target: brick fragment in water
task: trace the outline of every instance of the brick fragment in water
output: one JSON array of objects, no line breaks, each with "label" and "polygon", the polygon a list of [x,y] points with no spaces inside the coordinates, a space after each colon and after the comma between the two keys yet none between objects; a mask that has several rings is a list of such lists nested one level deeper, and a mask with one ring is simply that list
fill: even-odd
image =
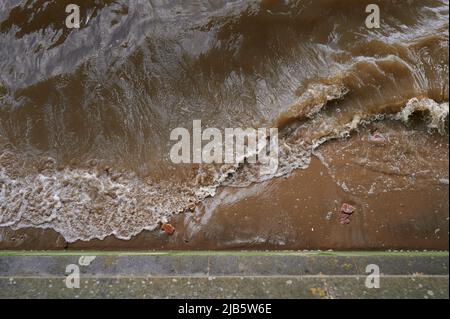
[{"label": "brick fragment in water", "polygon": [[377,143],[381,143],[386,141],[386,138],[381,133],[377,132],[374,133],[369,136],[369,141],[372,142]]},{"label": "brick fragment in water", "polygon": [[355,207],[347,203],[343,203],[341,207],[341,212],[345,214],[350,215],[354,213],[355,209]]},{"label": "brick fragment in water", "polygon": [[174,226],[168,223],[164,223],[166,224],[163,224],[161,228],[166,234],[171,235],[173,234],[175,230]]}]

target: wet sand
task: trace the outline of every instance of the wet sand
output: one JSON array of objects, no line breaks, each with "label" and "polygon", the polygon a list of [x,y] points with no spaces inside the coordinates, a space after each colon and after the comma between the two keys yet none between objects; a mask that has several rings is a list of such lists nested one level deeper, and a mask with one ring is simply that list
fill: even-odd
[{"label": "wet sand", "polygon": [[[57,249],[80,250],[164,250],[236,249],[359,250],[417,249],[422,250],[448,250],[449,213],[448,186],[437,183],[432,187],[417,188],[383,193],[376,196],[362,199],[351,195],[338,186],[325,167],[318,159],[314,159],[307,170],[298,170],[290,177],[276,179],[246,188],[223,188],[216,197],[208,199],[192,213],[179,214],[169,222],[176,228],[172,236],[160,230],[144,232],[128,241],[118,239],[111,236],[103,240],[79,241],[68,244],[62,237],[52,230],[24,229],[14,231],[8,228],[1,229],[0,249]],[[344,226],[340,222],[340,205],[345,202],[353,204],[357,209],[350,217],[350,223]],[[365,175],[362,169],[359,174]]]}]

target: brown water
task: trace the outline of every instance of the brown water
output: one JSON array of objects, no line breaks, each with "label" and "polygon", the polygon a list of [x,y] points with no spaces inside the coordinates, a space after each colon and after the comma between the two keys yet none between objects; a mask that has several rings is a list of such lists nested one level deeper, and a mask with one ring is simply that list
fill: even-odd
[{"label": "brown water", "polygon": [[[244,193],[255,184],[295,173],[295,169],[308,169],[312,157],[319,158],[336,184],[353,199],[382,198],[387,193],[425,189],[436,186],[448,188],[448,0],[401,1],[322,0],[284,1],[49,1],[41,0],[27,1],[5,0],[0,6],[0,226],[50,228],[62,234],[68,242],[110,236],[127,239],[145,230],[152,230],[189,206],[215,194],[220,186],[238,187]],[[175,165],[169,160],[170,132],[175,127],[191,127],[193,119],[201,119],[204,127],[278,127],[280,131],[280,162],[278,171],[270,177],[259,176],[258,165],[229,166]],[[83,21],[80,29],[67,29],[64,24],[67,3],[79,3]],[[381,9],[381,29],[367,29],[365,7],[370,3],[378,3]],[[381,133],[383,141],[373,141],[373,133]],[[305,177],[302,183],[318,187]],[[262,185],[268,199],[274,195]],[[221,191],[220,197],[225,208],[227,200]],[[240,211],[252,210],[245,205]]]}]

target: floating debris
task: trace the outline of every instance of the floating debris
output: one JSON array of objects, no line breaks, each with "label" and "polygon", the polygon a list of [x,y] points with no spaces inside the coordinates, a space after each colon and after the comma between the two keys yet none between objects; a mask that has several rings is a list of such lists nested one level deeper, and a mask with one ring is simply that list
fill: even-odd
[{"label": "floating debris", "polygon": [[333,211],[332,213],[331,211],[327,213],[326,218],[327,220],[331,220],[333,215]]},{"label": "floating debris", "polygon": [[343,203],[341,207],[341,213],[343,213],[349,215],[353,214],[355,210],[355,207],[347,203]]},{"label": "floating debris", "polygon": [[378,132],[376,132],[370,135],[369,136],[369,141],[375,143],[382,143],[386,141],[386,140],[385,136]]},{"label": "floating debris", "polygon": [[175,230],[174,226],[168,223],[164,223],[166,224],[163,224],[161,228],[166,234],[171,235],[173,234]]},{"label": "floating debris", "polygon": [[346,203],[343,203],[340,210],[341,215],[340,216],[340,223],[341,225],[345,225],[350,223],[350,216],[355,212],[356,208],[350,204]]}]

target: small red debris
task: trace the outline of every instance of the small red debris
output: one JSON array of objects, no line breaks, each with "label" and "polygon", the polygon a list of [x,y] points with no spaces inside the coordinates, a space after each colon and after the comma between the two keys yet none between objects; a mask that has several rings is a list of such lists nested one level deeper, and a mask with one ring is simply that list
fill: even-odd
[{"label": "small red debris", "polygon": [[172,224],[164,223],[166,224],[163,224],[161,228],[166,234],[171,235],[173,234],[175,230],[174,226],[170,225]]},{"label": "small red debris", "polygon": [[341,207],[341,213],[343,213],[349,215],[353,214],[355,210],[355,207],[347,203],[343,203]]},{"label": "small red debris", "polygon": [[340,224],[342,225],[346,225],[350,223],[350,216],[355,212],[356,208],[350,204],[346,203],[343,203],[340,210]]},{"label": "small red debris", "polygon": [[381,133],[377,132],[376,132],[368,137],[370,142],[381,143],[386,141],[386,139]]}]

